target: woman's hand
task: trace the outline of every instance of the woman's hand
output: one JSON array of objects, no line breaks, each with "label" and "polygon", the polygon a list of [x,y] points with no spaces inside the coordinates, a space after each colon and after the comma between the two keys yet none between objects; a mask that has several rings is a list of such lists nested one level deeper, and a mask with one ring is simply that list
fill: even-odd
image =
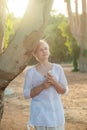
[{"label": "woman's hand", "polygon": [[48,80],[44,81],[45,82],[40,85],[32,89],[31,90],[30,95],[32,98],[36,96],[40,93],[45,89],[47,89],[52,85],[46,81]]},{"label": "woman's hand", "polygon": [[59,94],[64,94],[66,90],[66,88],[62,86],[56,81],[52,75],[48,73],[47,79],[48,83],[52,85],[56,90]]},{"label": "woman's hand", "polygon": [[50,81],[49,83],[48,80],[47,80],[43,83],[44,89],[48,89],[51,85]]},{"label": "woman's hand", "polygon": [[47,80],[47,81],[49,84],[54,86],[54,88],[57,83],[53,76],[51,75],[53,74],[48,73]]}]

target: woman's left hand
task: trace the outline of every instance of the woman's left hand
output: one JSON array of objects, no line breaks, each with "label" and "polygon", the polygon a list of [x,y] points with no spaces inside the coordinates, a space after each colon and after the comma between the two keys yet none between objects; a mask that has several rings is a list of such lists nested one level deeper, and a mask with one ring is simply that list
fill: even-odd
[{"label": "woman's left hand", "polygon": [[49,83],[55,87],[55,84],[57,84],[56,80],[54,78],[51,74],[48,73],[47,79],[48,83]]},{"label": "woman's left hand", "polygon": [[66,89],[65,87],[61,87],[57,81],[56,81],[52,75],[48,73],[47,79],[48,83],[49,83],[54,86],[54,87],[58,93],[63,94],[65,93]]}]

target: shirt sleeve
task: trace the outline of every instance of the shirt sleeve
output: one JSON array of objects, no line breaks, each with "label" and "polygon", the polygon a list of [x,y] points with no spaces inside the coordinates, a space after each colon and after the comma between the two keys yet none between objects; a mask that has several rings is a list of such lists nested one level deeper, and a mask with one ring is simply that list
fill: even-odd
[{"label": "shirt sleeve", "polygon": [[60,66],[60,73],[59,82],[62,86],[66,88],[66,90],[64,94],[67,94],[69,90],[68,85],[68,83],[65,75],[64,72],[63,68]]},{"label": "shirt sleeve", "polygon": [[26,73],[25,77],[24,86],[23,93],[25,98],[28,99],[30,98],[30,93],[32,86],[32,76],[31,69],[29,69]]}]

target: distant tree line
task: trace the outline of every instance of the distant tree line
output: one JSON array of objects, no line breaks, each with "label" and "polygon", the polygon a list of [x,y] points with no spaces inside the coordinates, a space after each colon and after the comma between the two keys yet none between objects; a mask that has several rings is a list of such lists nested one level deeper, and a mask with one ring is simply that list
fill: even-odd
[{"label": "distant tree line", "polygon": [[[72,63],[75,71],[79,70],[78,69],[78,62],[79,52],[79,48],[78,44],[74,38],[73,37],[70,31],[68,22],[68,18],[61,14],[57,14],[59,15],[50,15],[47,26],[45,29],[44,33],[42,38],[46,40],[49,44],[51,53],[50,59],[52,62],[61,63]],[[13,18],[15,17],[11,14],[8,14],[7,16],[6,29],[5,36],[6,34],[5,39],[5,43],[4,47],[6,48],[7,47],[9,43],[8,44],[9,38],[10,40],[12,36],[15,32],[18,27],[19,23],[20,23],[21,19],[17,18]],[[33,57],[28,64],[32,64],[36,63],[36,61]]]},{"label": "distant tree line", "polygon": [[[79,46],[72,34],[71,34],[68,21],[68,18],[61,14],[57,14],[59,15],[54,16],[56,15],[50,15],[50,16],[47,27],[46,28],[43,35],[43,39],[44,39],[49,43],[51,50],[50,49],[51,53],[50,59],[52,62],[61,63],[69,63],[73,64],[73,71],[78,71],[78,65],[79,51],[79,49],[80,51]],[[34,58],[31,59],[31,64],[36,62]]]}]

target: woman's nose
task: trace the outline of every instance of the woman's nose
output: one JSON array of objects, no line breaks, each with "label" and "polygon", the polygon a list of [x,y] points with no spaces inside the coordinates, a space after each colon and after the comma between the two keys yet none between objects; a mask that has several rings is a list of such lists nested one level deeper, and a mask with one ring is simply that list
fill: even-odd
[{"label": "woman's nose", "polygon": [[46,50],[44,48],[43,53],[46,53]]}]

